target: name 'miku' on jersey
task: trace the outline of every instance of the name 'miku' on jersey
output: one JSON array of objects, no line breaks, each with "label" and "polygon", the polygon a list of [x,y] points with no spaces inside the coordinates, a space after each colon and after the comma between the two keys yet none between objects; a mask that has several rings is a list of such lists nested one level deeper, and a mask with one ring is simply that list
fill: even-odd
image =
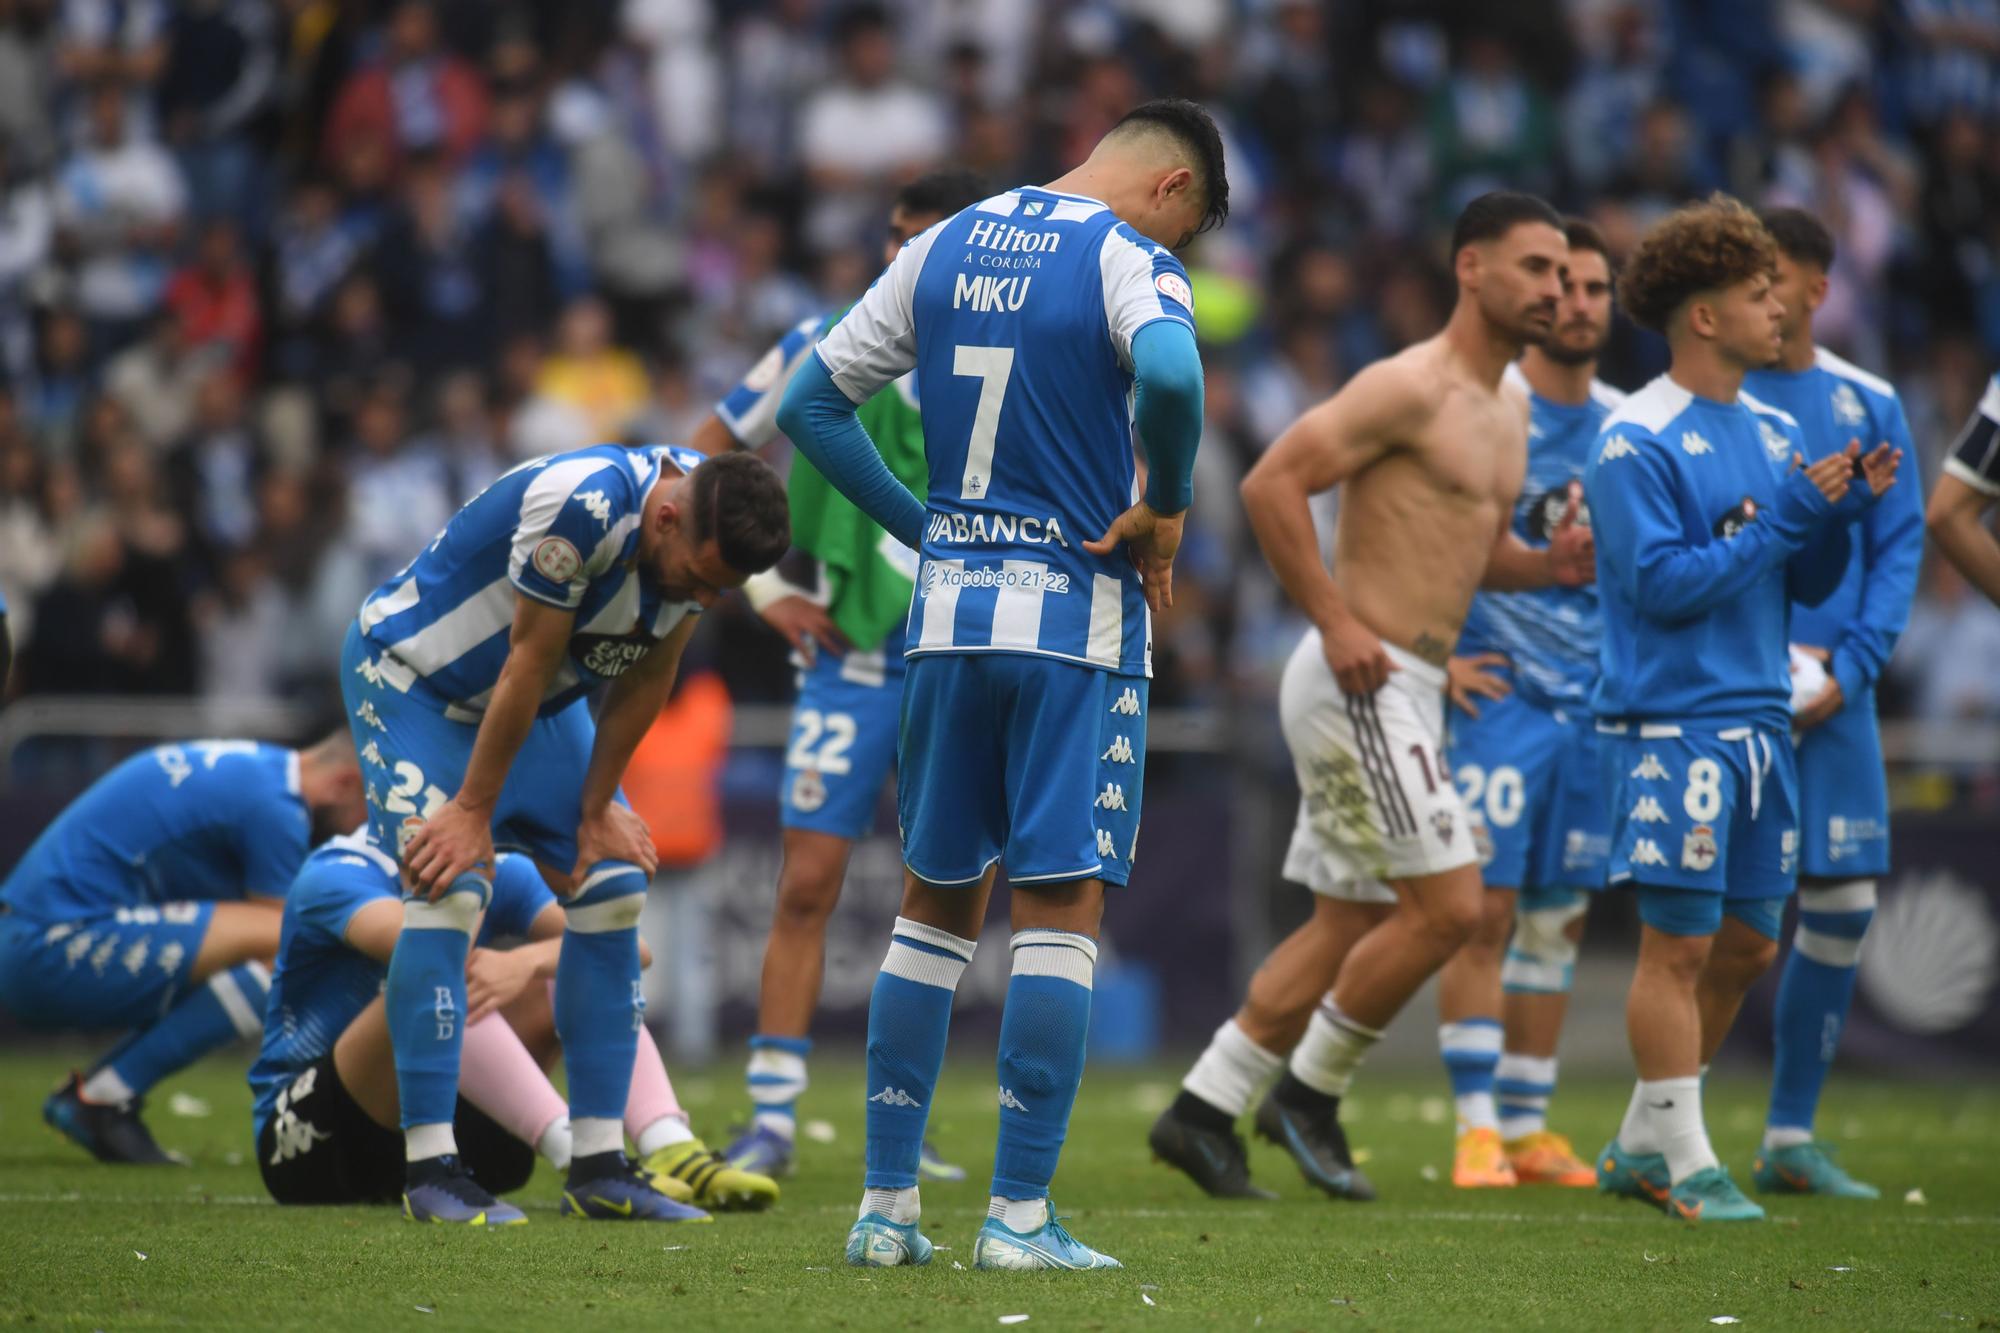
[{"label": "name 'miku' on jersey", "polygon": [[[982,220],[975,222],[964,241],[969,250],[964,262],[984,268],[1035,269],[1042,265],[1038,255],[1059,249],[1061,232],[1027,230],[1007,223]],[[1026,274],[1004,277],[988,274],[970,275],[963,273],[955,274],[952,309],[968,308],[979,313],[1002,313],[1020,310],[1027,296],[1033,275]]]}]

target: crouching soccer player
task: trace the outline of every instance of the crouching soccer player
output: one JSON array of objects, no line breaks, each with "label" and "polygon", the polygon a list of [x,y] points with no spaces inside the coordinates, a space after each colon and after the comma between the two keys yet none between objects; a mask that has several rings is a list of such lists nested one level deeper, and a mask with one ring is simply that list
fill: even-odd
[{"label": "crouching soccer player", "polygon": [[[1811,691],[1796,690],[1794,722],[1801,797],[1799,920],[1791,951],[1783,966],[1774,1015],[1774,1073],[1767,1128],[1752,1174],[1759,1191],[1874,1198],[1880,1191],[1847,1175],[1812,1134],[1818,1102],[1851,1003],[1862,940],[1874,911],[1877,878],[1889,870],[1888,794],[1873,689],[1908,618],[1922,556],[1923,521],[1918,487],[1896,486],[1856,524],[1853,554],[1833,595],[1817,607],[1794,606],[1791,633],[1795,654],[1814,666]],[[1812,316],[1826,294],[1835,241],[1822,222],[1799,209],[1775,209],[1761,215],[1777,246],[1784,346],[1778,364],[1745,377],[1745,392],[1794,416],[1804,433],[1809,459],[1840,451],[1852,440],[1912,452],[1908,427],[1894,387],[1814,344]]]},{"label": "crouching soccer player", "polygon": [[45,1029],[134,1029],[86,1074],[75,1074],[43,1103],[46,1122],[103,1162],[156,1165],[176,1160],[160,1148],[140,1117],[144,1094],[158,1082],[227,1042],[260,1032],[270,960],[278,947],[283,897],[313,841],[362,818],[362,783],[348,736],[338,733],[303,751],[246,741],[202,741],[158,746],[130,757],[92,785],[40,835],[0,889],[0,1002],[26,1026]]},{"label": "crouching soccer player", "polygon": [[[496,1201],[461,1169],[452,1128],[463,1024],[440,1016],[464,1013],[466,952],[492,876],[495,840],[525,851],[569,893],[554,1012],[568,1067],[575,1146],[563,1208],[593,1216],[667,1218],[669,1201],[625,1157],[620,1123],[643,1009],[637,925],[655,855],[645,824],[616,797],[625,764],[664,703],[698,611],[778,560],[790,541],[782,483],[766,464],[744,453],[704,460],[687,449],[599,446],[536,460],[511,471],[467,504],[428,548],[366,600],[343,650],[342,685],[368,785],[371,828],[378,845],[395,850],[410,891],[385,986],[408,1161],[406,1200],[412,1218],[470,1222],[487,1215]],[[594,723],[584,696],[603,685],[603,703]]]},{"label": "crouching soccer player", "polygon": [[1649,231],[1619,281],[1624,308],[1669,340],[1671,367],[1605,421],[1583,481],[1594,522],[1603,613],[1602,672],[1593,698],[1614,812],[1609,883],[1636,886],[1643,928],[1626,1020],[1639,1075],[1623,1125],[1599,1159],[1599,1188],[1648,1199],[1691,1221],[1762,1219],[1717,1161],[1700,1114],[1701,1072],[1722,1042],[1750,985],[1769,967],[1798,862],[1798,790],[1792,747],[1787,632],[1791,603],[1820,604],[1842,581],[1851,550],[1847,524],[1894,481],[1899,454],[1881,445],[1863,461],[1867,485],[1854,484],[1858,444],[1802,467],[1805,443],[1792,417],[1741,395],[1744,374],[1778,356],[1782,310],[1771,293],[1775,245],[1754,214],[1722,196],[1674,213]]},{"label": "crouching soccer player", "polygon": [[[287,898],[282,942],[273,971],[263,1051],[250,1072],[258,1164],[273,1198],[287,1205],[394,1202],[402,1190],[404,1159],[387,1022],[379,991],[402,921],[395,863],[361,835],[333,839],[309,858]],[[467,1170],[492,1192],[505,1193],[526,1182],[538,1153],[560,1171],[569,1165],[573,1139],[566,1105],[543,1071],[557,1054],[547,983],[554,971],[565,916],[531,860],[503,854],[470,961],[460,1087],[452,1124]],[[647,1160],[655,1186],[681,1206],[757,1207],[776,1198],[775,1183],[726,1168],[694,1139],[650,1035],[640,1032],[623,1124]],[[703,1157],[704,1174],[692,1183],[669,1170],[690,1156],[688,1144]],[[520,1211],[502,1204],[486,1211],[483,1225],[523,1221]],[[506,951],[483,946],[507,937],[527,942]],[[699,1207],[685,1207],[685,1220],[703,1220]]]}]

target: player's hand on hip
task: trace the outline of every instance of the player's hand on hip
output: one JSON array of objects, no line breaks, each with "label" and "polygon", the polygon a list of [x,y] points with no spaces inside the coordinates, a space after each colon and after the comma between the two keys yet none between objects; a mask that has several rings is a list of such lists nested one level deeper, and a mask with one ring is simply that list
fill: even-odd
[{"label": "player's hand on hip", "polygon": [[572,885],[580,886],[593,867],[606,860],[623,861],[639,867],[649,877],[657,868],[658,858],[650,830],[643,819],[626,805],[613,801],[599,811],[585,814],[579,823],[577,837],[578,859],[572,873]]},{"label": "player's hand on hip", "polygon": [[1185,511],[1171,515],[1158,514],[1142,501],[1123,512],[1100,538],[1083,542],[1084,549],[1094,555],[1107,556],[1123,544],[1140,576],[1148,605],[1156,612],[1172,606],[1172,566],[1184,531]]},{"label": "player's hand on hip", "polygon": [[1838,680],[1829,674],[1825,684],[1814,698],[1793,715],[1793,731],[1803,733],[1825,723],[1840,711],[1845,702],[1844,693]]},{"label": "player's hand on hip", "polygon": [[468,954],[466,973],[466,997],[467,1025],[471,1024],[518,999],[535,979],[534,960],[527,951],[474,948]]},{"label": "player's hand on hip", "polygon": [[794,594],[777,598],[760,611],[762,618],[774,629],[810,664],[821,647],[839,655],[845,654],[851,646],[824,607],[804,596]]},{"label": "player's hand on hip", "polygon": [[1564,511],[1551,532],[1548,554],[1552,579],[1559,586],[1574,587],[1592,583],[1595,578],[1594,536],[1590,527],[1581,521],[1583,496],[1581,482],[1571,480]]},{"label": "player's hand on hip", "polygon": [[1511,684],[1499,671],[1509,665],[1507,657],[1497,652],[1486,652],[1462,657],[1453,655],[1447,661],[1447,694],[1450,702],[1475,719],[1481,715],[1473,700],[1475,696],[1497,701],[1506,698],[1511,692]]},{"label": "player's hand on hip", "polygon": [[1802,468],[1808,479],[1818,489],[1829,504],[1837,504],[1844,498],[1854,474],[1854,461],[1859,455],[1858,442],[1850,442],[1846,450],[1830,454],[1809,465],[1805,464],[1803,456],[1795,453],[1794,458],[1795,467]]},{"label": "player's hand on hip", "polygon": [[[1858,460],[1862,477],[1874,497],[1879,497],[1895,484],[1903,452],[1884,442]],[[1858,451],[1858,444],[1849,447]]]},{"label": "player's hand on hip", "polygon": [[407,884],[434,903],[462,876],[472,871],[491,881],[495,857],[488,815],[471,810],[454,799],[437,808],[412,835],[402,851],[402,863]]},{"label": "player's hand on hip", "polygon": [[1342,692],[1354,696],[1371,696],[1385,684],[1390,674],[1400,669],[1389,656],[1379,637],[1359,620],[1350,617],[1329,628],[1322,628],[1323,652]]}]

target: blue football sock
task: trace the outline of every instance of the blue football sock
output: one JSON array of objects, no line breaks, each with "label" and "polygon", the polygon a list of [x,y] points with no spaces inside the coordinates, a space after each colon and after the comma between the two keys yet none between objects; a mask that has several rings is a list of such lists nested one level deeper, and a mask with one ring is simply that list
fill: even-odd
[{"label": "blue football sock", "polygon": [[991,1194],[1001,1199],[1038,1200],[1048,1195],[1084,1069],[1097,944],[1087,936],[1058,930],[1030,929],[1013,934],[1012,967],[1000,1034],[998,1064],[1000,1123]]},{"label": "blue football sock", "polygon": [[1775,1130],[1811,1131],[1820,1095],[1851,1003],[1862,939],[1873,916],[1875,889],[1873,880],[1858,880],[1827,887],[1800,888],[1798,924],[1792,951],[1784,964],[1774,1014],[1774,1076],[1767,1126]]},{"label": "blue football sock", "polygon": [[789,1139],[794,1136],[796,1102],[808,1085],[806,1062],[812,1044],[810,1039],[757,1034],[749,1040],[750,1054],[746,1074],[749,1095],[755,1108],[754,1124]]},{"label": "blue football sock", "polygon": [[1494,1097],[1496,1069],[1500,1059],[1503,1035],[1501,1022],[1491,1018],[1473,1018],[1442,1024],[1439,1029],[1440,1049],[1450,1080],[1456,1106],[1459,1132],[1481,1128],[1498,1129]]},{"label": "blue football sock", "polygon": [[404,925],[391,957],[384,990],[386,1012],[397,1076],[402,1128],[452,1123],[455,1114],[465,1003],[465,968],[471,937],[490,894],[490,885],[477,874],[462,875],[435,904],[415,896],[404,899]]},{"label": "blue football sock", "polygon": [[648,881],[641,869],[624,862],[603,862],[587,874],[576,897],[566,907],[567,924],[558,965],[554,1016],[567,1070],[571,1120],[600,1119],[622,1121],[644,1012],[638,932]]},{"label": "blue football sock", "polygon": [[126,1041],[98,1067],[113,1074],[128,1096],[139,1096],[170,1075],[236,1038],[255,1038],[261,1033],[270,973],[261,963],[245,963],[215,974],[175,1003],[158,1021]]},{"label": "blue football sock", "polygon": [[866,1165],[865,1186],[872,1189],[908,1189],[917,1186],[919,1158],[929,1109],[945,1053],[951,1007],[956,985],[974,954],[975,942],[898,916],[890,946],[875,983],[870,1003],[867,1046]]}]

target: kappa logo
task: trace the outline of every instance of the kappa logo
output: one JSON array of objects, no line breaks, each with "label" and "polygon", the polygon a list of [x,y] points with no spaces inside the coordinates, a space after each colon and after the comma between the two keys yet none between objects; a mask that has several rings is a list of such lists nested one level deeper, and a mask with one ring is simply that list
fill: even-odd
[{"label": "kappa logo", "polygon": [[998,1103],[1001,1108],[1027,1113],[1029,1109],[1024,1103],[1019,1100],[1011,1090],[1003,1086],[998,1090]]},{"label": "kappa logo", "polygon": [[1685,453],[1690,456],[1710,455],[1713,451],[1712,445],[1699,432],[1687,431],[1682,434],[1680,444]]},{"label": "kappa logo", "polygon": [[565,584],[573,580],[582,568],[582,559],[575,546],[563,537],[550,535],[541,539],[533,549],[530,561],[536,571],[551,582]]},{"label": "kappa logo", "polygon": [[387,767],[377,742],[371,738],[360,750],[360,757],[366,762],[377,767]]},{"label": "kappa logo", "polygon": [[1100,761],[1128,765],[1135,763],[1135,752],[1128,737],[1121,735],[1114,738],[1113,742],[1100,757]]},{"label": "kappa logo", "polygon": [[586,492],[577,492],[574,497],[595,520],[608,527],[611,520],[611,503],[602,490],[593,490]]},{"label": "kappa logo", "polygon": [[356,673],[362,677],[371,685],[381,685],[383,678],[378,659],[364,659],[356,665]]},{"label": "kappa logo", "polygon": [[155,964],[164,974],[177,975],[185,958],[185,947],[178,942],[169,942],[161,948],[155,959]]},{"label": "kappa logo", "polygon": [[1630,777],[1637,780],[1661,781],[1670,779],[1670,773],[1660,762],[1654,753],[1648,752],[1637,767],[1631,771]]},{"label": "kappa logo", "polygon": [[318,1066],[308,1068],[290,1087],[280,1092],[274,1108],[276,1113],[272,1122],[274,1147],[270,1165],[278,1165],[297,1155],[310,1151],[315,1143],[328,1140],[332,1135],[299,1118],[294,1106],[312,1095],[316,1082]]},{"label": "kappa logo", "polygon": [[1113,860],[1119,859],[1115,850],[1115,844],[1109,832],[1102,829],[1095,830],[1097,854],[1102,858],[1107,858]]},{"label": "kappa logo", "polygon": [[1103,791],[1097,794],[1094,804],[1096,808],[1122,812],[1127,810],[1127,802],[1121,785],[1114,783],[1107,783]]},{"label": "kappa logo", "polygon": [[1716,862],[1719,851],[1713,828],[1705,824],[1695,826],[1684,836],[1681,857],[1681,867],[1701,872],[1709,870]]},{"label": "kappa logo", "polygon": [[878,1103],[889,1107],[909,1109],[920,1109],[923,1104],[903,1090],[886,1085],[882,1090],[870,1096],[867,1100],[872,1103]]},{"label": "kappa logo", "polygon": [[130,975],[136,976],[143,970],[150,951],[150,944],[145,938],[141,938],[128,948],[120,961]]},{"label": "kappa logo", "polygon": [[355,712],[355,717],[362,722],[378,731],[386,732],[386,725],[381,720],[372,702],[364,699]]},{"label": "kappa logo", "polygon": [[1618,459],[1636,456],[1638,452],[1637,447],[1628,438],[1621,434],[1609,436],[1599,453],[1599,463],[1606,463]]},{"label": "kappa logo", "polygon": [[1648,838],[1639,838],[1635,842],[1629,861],[1634,866],[1663,866],[1667,864],[1667,859],[1656,842]]},{"label": "kappa logo", "polygon": [[1136,716],[1140,714],[1141,707],[1136,689],[1127,686],[1110,707],[1109,712],[1125,716]]},{"label": "kappa logo", "polygon": [[1650,795],[1641,795],[1627,817],[1633,821],[1648,823],[1667,823],[1669,819],[1658,799]]},{"label": "kappa logo", "polygon": [[1834,390],[1830,397],[1831,406],[1834,414],[1843,425],[1859,425],[1865,418],[1866,414],[1864,406],[1851,385],[1843,383]]},{"label": "kappa logo", "polygon": [[65,948],[66,965],[74,968],[90,951],[96,939],[95,932],[85,931],[71,938]]}]

